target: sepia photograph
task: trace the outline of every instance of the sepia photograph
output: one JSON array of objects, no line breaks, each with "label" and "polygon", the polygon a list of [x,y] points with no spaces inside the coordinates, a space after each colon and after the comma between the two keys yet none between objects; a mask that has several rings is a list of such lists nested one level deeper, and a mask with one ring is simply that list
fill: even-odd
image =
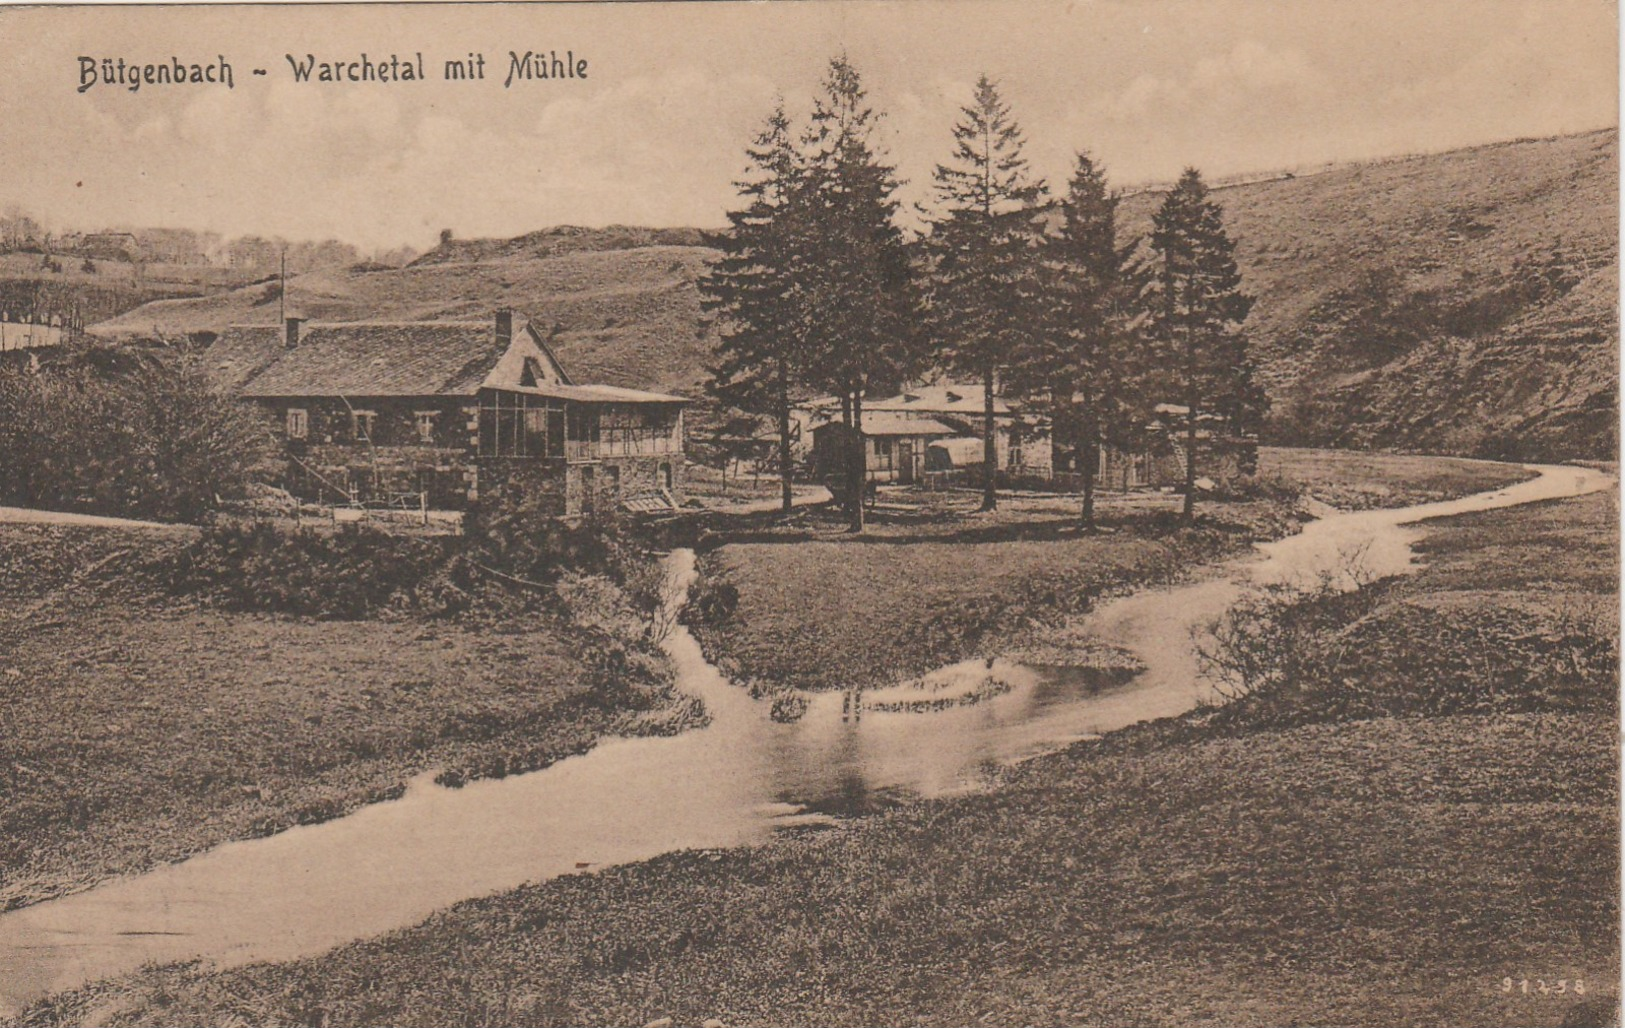
[{"label": "sepia photograph", "polygon": [[1616,0],[786,0],[0,5],[0,1027],[794,1026],[1620,1026],[1620,18]]}]

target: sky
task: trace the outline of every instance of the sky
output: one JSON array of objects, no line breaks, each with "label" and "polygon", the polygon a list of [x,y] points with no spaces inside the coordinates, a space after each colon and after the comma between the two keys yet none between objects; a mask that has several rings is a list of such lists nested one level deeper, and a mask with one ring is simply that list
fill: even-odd
[{"label": "sky", "polygon": [[[1190,165],[1212,178],[1617,125],[1619,10],[1608,0],[1246,0],[1115,2],[1079,0],[794,0],[703,3],[0,8],[0,206],[18,206],[55,230],[158,225],[299,239],[338,238],[366,248],[432,245],[445,227],[460,237],[510,236],[552,225],[722,226],[744,164],[744,148],[780,96],[794,117],[804,116],[832,54],[847,53],[884,117],[877,139],[903,179],[905,201],[929,202],[932,168],[949,154],[952,124],[980,74],[994,79],[1024,131],[1033,168],[1060,192],[1078,149],[1088,149],[1120,187],[1170,179]],[[94,85],[81,93],[81,57],[232,65],[234,85]],[[425,82],[295,82],[286,56],[346,61],[421,53]],[[586,78],[505,83],[510,53],[544,50],[587,60]],[[484,53],[485,81],[444,81],[445,60]]]}]

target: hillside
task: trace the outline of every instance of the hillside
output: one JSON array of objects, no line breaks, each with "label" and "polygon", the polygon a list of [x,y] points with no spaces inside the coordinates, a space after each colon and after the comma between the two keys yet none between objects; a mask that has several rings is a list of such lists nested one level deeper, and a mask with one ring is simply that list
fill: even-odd
[{"label": "hillside", "polygon": [[[1258,297],[1249,326],[1274,407],[1270,433],[1276,442],[1365,448],[1391,447],[1509,458],[1606,455],[1614,449],[1617,424],[1618,137],[1612,130],[1575,136],[1489,145],[1444,154],[1355,165],[1304,177],[1218,189],[1248,290]],[[1123,201],[1124,230],[1146,233],[1159,195],[1142,194]]]},{"label": "hillside", "polygon": [[[509,306],[531,317],[576,380],[691,393],[698,391],[714,341],[702,326],[696,281],[715,252],[701,246],[697,230],[582,229],[560,228],[508,240],[454,240],[402,269],[337,269],[289,277],[287,309],[318,320],[452,320],[484,317],[498,307]],[[274,323],[278,309],[278,283],[266,282],[208,297],[157,301],[95,327],[100,335],[216,333],[231,323]]]},{"label": "hillside", "polygon": [[[1606,132],[1496,144],[1442,154],[1366,163],[1218,189],[1248,289],[1259,298],[1249,325],[1274,406],[1269,434],[1276,442],[1520,457],[1605,456],[1614,450],[1617,414],[1618,132]],[[547,328],[562,359],[580,379],[695,393],[715,338],[702,326],[695,282],[711,255],[693,229],[552,229],[506,240],[456,240],[400,270],[322,272],[289,280],[289,308],[315,318],[464,318],[511,305]],[[106,322],[98,330],[116,335],[216,331],[233,322],[270,322],[276,317],[276,285],[268,283],[203,298],[157,301]],[[1160,194],[1128,195],[1121,208],[1125,234],[1145,233]]]}]

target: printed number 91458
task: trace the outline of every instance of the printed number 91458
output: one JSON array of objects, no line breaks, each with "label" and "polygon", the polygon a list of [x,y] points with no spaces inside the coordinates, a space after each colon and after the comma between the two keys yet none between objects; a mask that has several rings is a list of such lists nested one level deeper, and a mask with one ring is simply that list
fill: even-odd
[{"label": "printed number 91458", "polygon": [[1524,995],[1537,994],[1543,996],[1568,994],[1583,995],[1587,992],[1582,978],[1560,979],[1553,981],[1538,979],[1515,979],[1511,977],[1504,977],[1501,983],[1501,991],[1508,994],[1516,992]]}]

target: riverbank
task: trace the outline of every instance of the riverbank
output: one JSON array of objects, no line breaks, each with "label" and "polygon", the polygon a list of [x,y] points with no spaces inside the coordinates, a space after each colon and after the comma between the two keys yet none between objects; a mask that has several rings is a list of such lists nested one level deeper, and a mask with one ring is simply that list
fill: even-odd
[{"label": "riverbank", "polygon": [[1353,509],[1401,506],[1469,495],[1529,478],[1520,467],[1457,459],[1266,448],[1261,454],[1262,496],[1201,503],[1196,527],[1179,527],[1177,495],[1101,493],[1098,514],[1103,533],[1085,536],[1076,529],[1076,498],[1006,497],[997,513],[976,512],[978,498],[915,493],[877,516],[866,536],[851,537],[837,520],[801,519],[722,546],[704,555],[702,592],[724,590],[731,596],[726,610],[698,601],[689,620],[708,657],[738,682],[756,682],[768,690],[881,687],[966,658],[1038,654],[1048,663],[1108,660],[1097,653],[1072,654],[1062,624],[1106,595],[1179,580],[1201,567],[1248,550],[1254,543],[1297,532],[1302,515],[1291,489],[1299,485],[1320,501],[1340,500]]},{"label": "riverbank", "polygon": [[[990,794],[915,804],[747,849],[682,853],[463,903],[417,926],[307,960],[213,972],[193,966],[158,968],[45,1001],[26,1014],[26,1024],[501,1024],[643,1023],[669,1016],[678,1024],[1070,1023],[1221,1024],[1605,1024],[1618,997],[1617,686],[1611,665],[1603,678],[1569,672],[1566,690],[1550,690],[1553,656],[1567,660],[1586,639],[1571,613],[1614,603],[1618,512],[1612,493],[1463,516],[1429,524],[1424,571],[1381,587],[1348,673],[1388,685],[1389,716],[1352,716],[1349,708],[1306,705],[1302,719],[1217,717],[1210,711],[1128,730],[1020,765]],[[1488,639],[1479,629],[1442,639],[1409,614],[1430,609],[1505,635],[1492,703],[1472,691],[1429,693],[1426,706],[1406,708],[1406,666],[1445,667]],[[1521,978],[1552,983],[1545,994],[1518,989]],[[1605,615],[1593,622],[1617,645],[1617,632]]]},{"label": "riverbank", "polygon": [[412,776],[434,769],[453,781],[531,770],[585,751],[603,736],[676,732],[693,713],[658,674],[637,676],[608,697],[571,639],[581,635],[557,615],[534,609],[497,620],[408,617],[324,620],[225,611],[193,599],[169,595],[147,572],[186,540],[171,534],[106,528],[0,525],[0,837],[0,909],[30,904],[113,876],[152,868],[233,840],[268,836],[294,825],[322,822],[399,793]]}]

